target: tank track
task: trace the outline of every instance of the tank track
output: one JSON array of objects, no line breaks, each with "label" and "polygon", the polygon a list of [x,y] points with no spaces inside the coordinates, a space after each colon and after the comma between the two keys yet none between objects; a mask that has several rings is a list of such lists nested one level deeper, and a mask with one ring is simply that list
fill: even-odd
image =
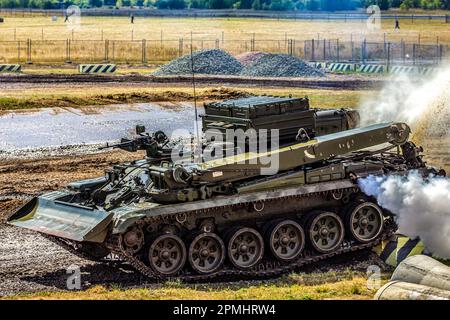
[{"label": "tank track", "polygon": [[333,257],[344,254],[372,248],[379,244],[384,240],[388,238],[394,234],[396,230],[395,224],[385,225],[384,232],[376,239],[367,243],[357,243],[354,241],[344,241],[340,248],[328,254],[315,254],[311,252],[304,253],[302,257],[290,263],[284,264],[274,260],[269,260],[263,261],[253,268],[248,270],[243,270],[232,268],[229,266],[224,266],[224,268],[214,273],[204,275],[200,274],[194,274],[188,271],[183,271],[178,275],[170,277],[162,277],[154,272],[151,268],[146,265],[141,261],[120,247],[109,244],[108,247],[112,252],[128,263],[134,268],[147,277],[154,280],[171,279],[178,279],[187,282],[210,281],[232,276],[251,279],[254,278],[268,278],[278,276],[296,270],[297,268],[312,264]]},{"label": "tank track", "polygon": [[[268,278],[278,276],[295,270],[300,267],[308,265],[343,254],[359,251],[372,248],[391,236],[395,233],[397,227],[393,224],[385,226],[384,232],[376,239],[368,243],[360,244],[350,241],[344,241],[340,248],[333,252],[326,254],[315,254],[311,252],[305,254],[297,260],[287,264],[282,264],[281,262],[269,260],[263,261],[253,268],[249,270],[244,270],[234,269],[226,266],[221,270],[214,273],[205,275],[195,274],[186,271],[172,277],[187,282],[192,282],[218,280],[225,277],[234,276],[242,278]],[[139,272],[150,279],[155,280],[162,280],[163,278],[155,273],[152,269],[120,247],[110,244],[106,245],[112,254],[117,256],[118,260],[110,256],[100,259],[95,259],[90,255],[81,250],[74,244],[68,241],[65,241],[53,236],[42,234],[45,238],[75,255],[83,259],[100,262],[108,262],[115,261],[126,262]]]},{"label": "tank track", "polygon": [[[385,225],[384,232],[376,239],[368,243],[359,244],[354,241],[344,241],[340,248],[333,252],[326,254],[318,254],[310,253],[305,254],[297,260],[287,264],[283,264],[277,261],[266,260],[249,270],[244,270],[234,269],[226,266],[221,270],[214,273],[205,275],[195,274],[186,271],[177,276],[172,277],[188,282],[206,281],[215,280],[230,276],[236,276],[244,278],[268,278],[278,276],[293,271],[297,268],[312,264],[332,257],[347,253],[359,251],[372,248],[376,246],[380,243],[394,234],[396,230],[395,224]],[[164,279],[155,273],[151,268],[119,246],[114,245],[110,243],[107,246],[111,253],[109,256],[101,259],[95,259],[89,254],[83,251],[70,241],[66,241],[50,235],[42,234],[43,237],[61,247],[80,258],[92,261],[103,262],[120,261],[129,263],[135,269],[150,279],[159,280]],[[111,254],[116,255],[119,259],[112,259]]]},{"label": "tank track", "polygon": [[101,258],[94,257],[93,255],[86,252],[81,249],[81,245],[73,242],[69,240],[65,240],[48,234],[40,233],[43,237],[67,251],[71,253],[80,258],[91,261],[100,262],[109,262],[118,260],[109,254],[105,257]]}]

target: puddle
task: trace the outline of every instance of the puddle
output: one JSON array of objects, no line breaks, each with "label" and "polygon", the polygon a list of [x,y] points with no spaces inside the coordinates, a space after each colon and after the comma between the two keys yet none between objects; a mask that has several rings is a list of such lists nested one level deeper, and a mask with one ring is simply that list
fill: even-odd
[{"label": "puddle", "polygon": [[[94,112],[85,112],[88,110],[54,108],[30,112],[9,112],[0,116],[0,153],[8,153],[19,150],[55,148],[66,146],[93,145],[116,141],[125,136],[130,136],[134,131],[136,124],[145,125],[148,131],[162,130],[169,135],[176,129],[184,129],[194,132],[194,109],[190,103],[180,103],[174,108],[169,108],[165,105],[160,105],[156,103],[147,104],[116,105],[99,109]],[[199,114],[203,112],[203,108],[199,108]]]}]

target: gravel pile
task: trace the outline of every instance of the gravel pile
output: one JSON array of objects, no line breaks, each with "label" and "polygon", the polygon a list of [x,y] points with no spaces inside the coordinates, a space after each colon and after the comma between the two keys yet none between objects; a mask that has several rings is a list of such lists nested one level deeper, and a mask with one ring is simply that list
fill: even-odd
[{"label": "gravel pile", "polygon": [[267,54],[260,57],[253,63],[247,66],[242,70],[241,75],[245,76],[262,77],[318,77],[325,76],[323,72],[315,68],[310,66],[300,59],[295,57],[284,54]]},{"label": "gravel pile", "polygon": [[265,55],[267,55],[267,53],[261,52],[246,52],[236,56],[236,59],[244,66],[249,66],[261,57]]},{"label": "gravel pile", "polygon": [[[243,67],[239,61],[229,54],[222,50],[215,49],[211,50],[206,50],[198,51],[193,53],[194,67],[194,72],[200,74],[227,75],[232,75],[239,74]],[[156,70],[153,74],[157,76],[174,75],[191,74],[191,55],[186,55],[172,61]]]}]

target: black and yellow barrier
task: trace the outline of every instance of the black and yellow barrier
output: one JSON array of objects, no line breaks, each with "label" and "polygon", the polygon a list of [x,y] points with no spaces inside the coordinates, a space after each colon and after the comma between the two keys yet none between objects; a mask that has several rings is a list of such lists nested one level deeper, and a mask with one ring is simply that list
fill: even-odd
[{"label": "black and yellow barrier", "polygon": [[0,72],[21,72],[21,65],[17,64],[0,64]]},{"label": "black and yellow barrier", "polygon": [[373,249],[379,256],[381,260],[390,265],[395,267],[406,258],[414,255],[423,254],[425,250],[423,243],[418,239],[411,239],[405,236],[396,234],[389,239],[384,241],[379,245]]},{"label": "black and yellow barrier", "polygon": [[84,73],[88,74],[97,73],[114,73],[116,70],[116,65],[114,64],[80,64],[79,67],[79,73]]}]

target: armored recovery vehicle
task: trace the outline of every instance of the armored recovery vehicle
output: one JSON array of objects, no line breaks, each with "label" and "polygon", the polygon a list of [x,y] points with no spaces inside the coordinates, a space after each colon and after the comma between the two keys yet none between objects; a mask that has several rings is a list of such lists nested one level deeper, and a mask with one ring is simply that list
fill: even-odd
[{"label": "armored recovery vehicle", "polygon": [[[410,129],[405,123],[383,123],[360,128],[353,128],[348,122],[337,129],[335,119],[346,119],[347,114],[338,110],[328,111],[321,118],[319,113],[311,113],[307,107],[300,112],[293,107],[295,117],[306,111],[309,121],[304,122],[296,135],[290,128],[279,148],[266,151],[233,150],[233,154],[206,160],[202,153],[186,151],[160,131],[150,134],[145,133],[143,127],[137,127],[137,136],[132,139],[124,139],[116,147],[132,152],[143,149],[147,154],[144,159],[113,166],[103,177],[71,183],[66,189],[48,193],[33,199],[9,218],[9,224],[38,231],[69,250],[86,258],[101,260],[111,253],[128,262],[146,276],[156,279],[175,277],[188,281],[207,280],[223,276],[264,277],[291,271],[297,267],[341,254],[374,246],[397,230],[392,214],[378,206],[373,199],[367,197],[358,189],[357,179],[370,175],[404,174],[413,169],[426,174],[438,172],[424,163],[420,154],[421,150],[408,140]],[[276,102],[269,106],[236,102],[219,112],[231,112],[231,116],[221,115],[215,119],[207,109],[204,124],[217,128],[236,123],[235,118],[266,119],[264,115],[251,118],[251,114],[269,112],[271,108],[277,109]],[[249,113],[241,117],[232,115],[235,107]],[[196,148],[204,152],[212,142],[207,140]],[[333,131],[323,135],[318,134],[316,125],[322,121],[322,132]]]}]

